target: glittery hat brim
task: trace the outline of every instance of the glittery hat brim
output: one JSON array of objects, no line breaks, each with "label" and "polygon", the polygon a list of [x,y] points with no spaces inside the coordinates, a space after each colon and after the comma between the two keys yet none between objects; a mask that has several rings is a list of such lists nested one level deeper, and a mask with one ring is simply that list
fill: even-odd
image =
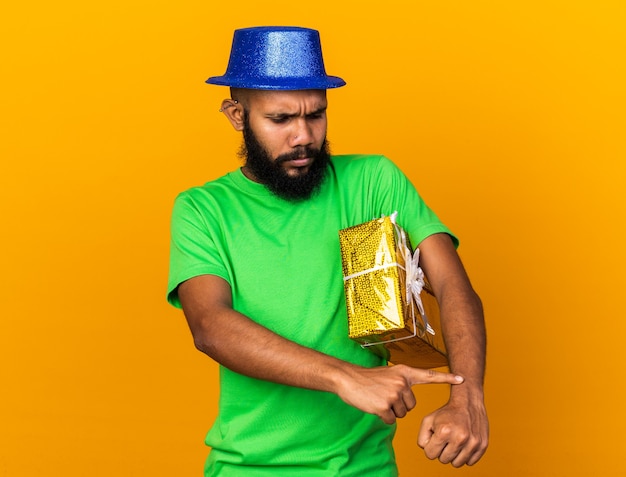
[{"label": "glittery hat brim", "polygon": [[328,76],[324,78],[283,78],[272,80],[265,78],[261,80],[252,80],[249,78],[240,79],[227,76],[215,76],[206,80],[206,83],[216,85],[227,86],[246,89],[273,90],[288,90],[327,89],[337,88],[346,85],[346,82],[341,78],[333,76]]}]

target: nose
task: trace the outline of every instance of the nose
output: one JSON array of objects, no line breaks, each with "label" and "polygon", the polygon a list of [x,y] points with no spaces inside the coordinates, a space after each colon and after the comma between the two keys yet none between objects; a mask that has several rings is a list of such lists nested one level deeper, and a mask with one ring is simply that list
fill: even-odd
[{"label": "nose", "polygon": [[306,118],[298,118],[294,122],[293,129],[290,136],[290,147],[307,146],[313,144],[313,135],[311,127]]}]

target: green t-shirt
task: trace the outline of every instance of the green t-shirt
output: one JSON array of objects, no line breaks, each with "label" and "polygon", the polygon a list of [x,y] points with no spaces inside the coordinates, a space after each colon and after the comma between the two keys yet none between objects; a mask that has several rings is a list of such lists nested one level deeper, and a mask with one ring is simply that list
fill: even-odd
[{"label": "green t-shirt", "polygon": [[[273,195],[263,185],[250,181],[239,169],[201,187],[191,188],[176,199],[173,214],[168,301],[180,308],[176,287],[189,278],[204,274],[218,275],[231,285],[234,309],[290,340],[347,361],[369,367],[383,365],[384,361],[347,338],[348,334],[338,230],[398,211],[397,221],[409,234],[412,244],[418,244],[431,234],[449,231],[421,199],[413,186],[397,167],[384,156],[332,156],[329,172],[318,194],[306,201],[288,202]],[[396,428],[383,423],[377,416],[364,413],[344,403],[335,394],[290,387],[250,378],[220,367],[220,391],[219,414],[205,441],[212,449],[207,462],[206,475],[235,476],[392,476],[397,474],[391,441]]]}]

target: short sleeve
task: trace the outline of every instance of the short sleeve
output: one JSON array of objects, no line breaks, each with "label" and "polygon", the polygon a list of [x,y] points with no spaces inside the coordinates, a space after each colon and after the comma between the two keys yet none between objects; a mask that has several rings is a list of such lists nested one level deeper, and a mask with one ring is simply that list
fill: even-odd
[{"label": "short sleeve", "polygon": [[174,306],[181,307],[177,291],[178,286],[183,282],[193,277],[206,274],[216,275],[230,282],[230,278],[225,262],[225,258],[220,241],[220,230],[212,224],[210,211],[199,206],[190,193],[186,192],[178,196],[174,204],[171,220],[170,258],[167,295],[168,302]]},{"label": "short sleeve", "polygon": [[390,160],[383,156],[379,156],[376,176],[379,182],[376,191],[376,202],[383,205],[380,214],[389,215],[397,210],[398,214],[397,221],[408,233],[414,247],[429,236],[438,233],[446,233],[452,238],[454,245],[458,248],[459,241],[446,225],[441,222],[438,217],[428,206],[419,194],[416,188],[403,172]]}]

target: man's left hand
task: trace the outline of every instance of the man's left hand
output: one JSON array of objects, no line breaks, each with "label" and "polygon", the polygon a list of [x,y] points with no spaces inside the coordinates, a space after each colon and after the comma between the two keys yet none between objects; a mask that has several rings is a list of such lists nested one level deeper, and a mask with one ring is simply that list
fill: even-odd
[{"label": "man's left hand", "polygon": [[450,402],[448,404],[428,415],[423,419],[418,438],[418,445],[423,448],[426,455],[431,460],[438,459],[445,464],[450,463],[455,467],[475,464],[485,452],[488,444],[488,422],[485,408],[482,402],[462,404]]}]

